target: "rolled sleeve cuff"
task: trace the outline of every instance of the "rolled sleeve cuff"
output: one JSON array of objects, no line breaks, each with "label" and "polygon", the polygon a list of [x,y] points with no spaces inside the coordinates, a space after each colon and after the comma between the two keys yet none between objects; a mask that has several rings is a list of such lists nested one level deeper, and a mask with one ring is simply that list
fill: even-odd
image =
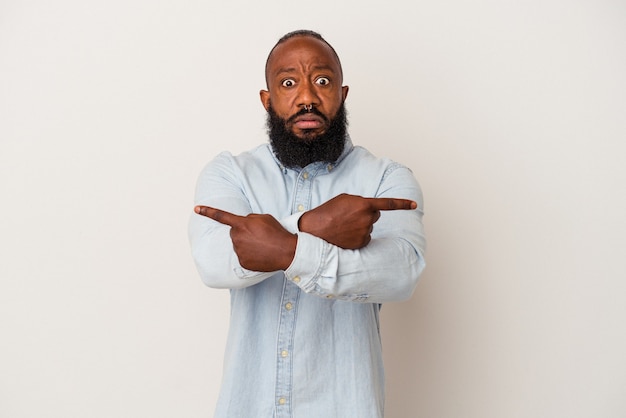
[{"label": "rolled sleeve cuff", "polygon": [[289,232],[293,234],[299,232],[298,225],[298,224],[300,217],[305,213],[303,212],[299,212],[294,214],[293,214],[285,218],[280,221],[281,225]]},{"label": "rolled sleeve cuff", "polygon": [[332,264],[338,262],[337,257],[328,257],[332,247],[329,243],[308,233],[298,232],[298,239],[294,258],[290,266],[285,271],[286,278],[297,285],[307,293],[318,293],[320,289],[316,285],[319,278],[329,266],[329,262]]}]

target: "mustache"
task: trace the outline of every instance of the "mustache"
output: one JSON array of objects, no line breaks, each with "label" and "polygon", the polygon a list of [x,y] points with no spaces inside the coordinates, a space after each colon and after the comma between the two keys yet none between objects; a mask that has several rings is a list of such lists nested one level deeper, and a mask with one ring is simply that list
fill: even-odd
[{"label": "mustache", "polygon": [[316,108],[312,106],[311,110],[307,110],[303,108],[299,111],[287,119],[286,123],[291,123],[295,121],[295,119],[301,116],[308,114],[313,114],[323,119],[327,124],[331,121]]}]

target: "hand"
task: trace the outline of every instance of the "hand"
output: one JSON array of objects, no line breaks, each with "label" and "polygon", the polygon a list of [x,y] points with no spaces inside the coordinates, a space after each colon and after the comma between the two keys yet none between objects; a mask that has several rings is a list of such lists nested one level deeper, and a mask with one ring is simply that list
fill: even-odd
[{"label": "hand", "polygon": [[221,210],[206,206],[195,206],[194,211],[199,214],[231,227],[230,234],[234,250],[238,257],[241,266],[249,270],[267,272],[287,269],[294,258],[297,241],[297,236],[288,232],[273,216],[265,214],[251,214],[244,217]]},{"label": "hand", "polygon": [[417,203],[408,199],[386,198],[365,198],[360,196],[341,194],[314,209],[303,214],[299,222],[299,229],[323,239],[330,243],[345,249],[358,249],[364,247],[370,242],[373,225],[380,217],[380,210],[417,209]]}]

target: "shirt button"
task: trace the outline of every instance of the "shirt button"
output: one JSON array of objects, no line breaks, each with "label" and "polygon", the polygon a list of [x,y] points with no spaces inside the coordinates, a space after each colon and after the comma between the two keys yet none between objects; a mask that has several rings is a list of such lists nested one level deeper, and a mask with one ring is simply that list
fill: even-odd
[{"label": "shirt button", "polygon": [[332,166],[334,165],[330,164],[327,166],[327,169],[328,171],[332,171],[334,167]]},{"label": "shirt button", "polygon": [[308,179],[309,175],[308,172],[304,172],[302,176],[303,176],[304,179]]},{"label": "shirt button", "polygon": [[278,402],[280,405],[284,405],[286,403],[286,399],[284,398],[280,398]]},{"label": "shirt button", "polygon": [[283,350],[282,352],[281,350],[281,357],[286,358],[288,356],[288,352],[287,350]]},{"label": "shirt button", "polygon": [[325,298],[329,299],[333,299],[334,297],[334,295],[330,294],[325,296],[327,297]]},{"label": "shirt button", "polygon": [[291,310],[293,306],[292,303],[288,302],[289,303],[286,303],[285,307],[287,310]]},{"label": "shirt button", "polygon": [[304,210],[304,205],[300,204],[299,204],[297,208],[299,212],[305,211]]},{"label": "shirt button", "polygon": [[296,276],[292,279],[294,283],[299,283],[300,281],[300,277],[298,276]]}]

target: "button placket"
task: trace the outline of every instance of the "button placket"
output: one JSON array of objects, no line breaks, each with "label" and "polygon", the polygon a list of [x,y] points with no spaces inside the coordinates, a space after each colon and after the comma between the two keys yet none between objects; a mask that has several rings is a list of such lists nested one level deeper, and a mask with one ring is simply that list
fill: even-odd
[{"label": "button placket", "polygon": [[290,407],[292,384],[292,375],[293,363],[295,322],[300,290],[298,286],[285,279],[283,287],[278,334],[277,357],[276,386],[275,395],[277,400],[276,418],[291,417]]},{"label": "button placket", "polygon": [[[294,347],[294,338],[295,324],[299,297],[301,290],[297,285],[301,279],[298,275],[289,280],[284,280],[283,291],[280,306],[280,315],[278,333],[276,381],[275,397],[277,404],[275,418],[287,418],[291,416],[291,403],[293,358],[296,354]],[[307,211],[310,205],[312,173],[303,170],[299,175],[295,185],[292,213]]]},{"label": "button placket", "polygon": [[295,211],[302,212],[309,209],[310,204],[311,190],[311,183],[314,176],[311,172],[303,170],[299,174],[295,184],[296,189],[294,195],[294,199]]}]

